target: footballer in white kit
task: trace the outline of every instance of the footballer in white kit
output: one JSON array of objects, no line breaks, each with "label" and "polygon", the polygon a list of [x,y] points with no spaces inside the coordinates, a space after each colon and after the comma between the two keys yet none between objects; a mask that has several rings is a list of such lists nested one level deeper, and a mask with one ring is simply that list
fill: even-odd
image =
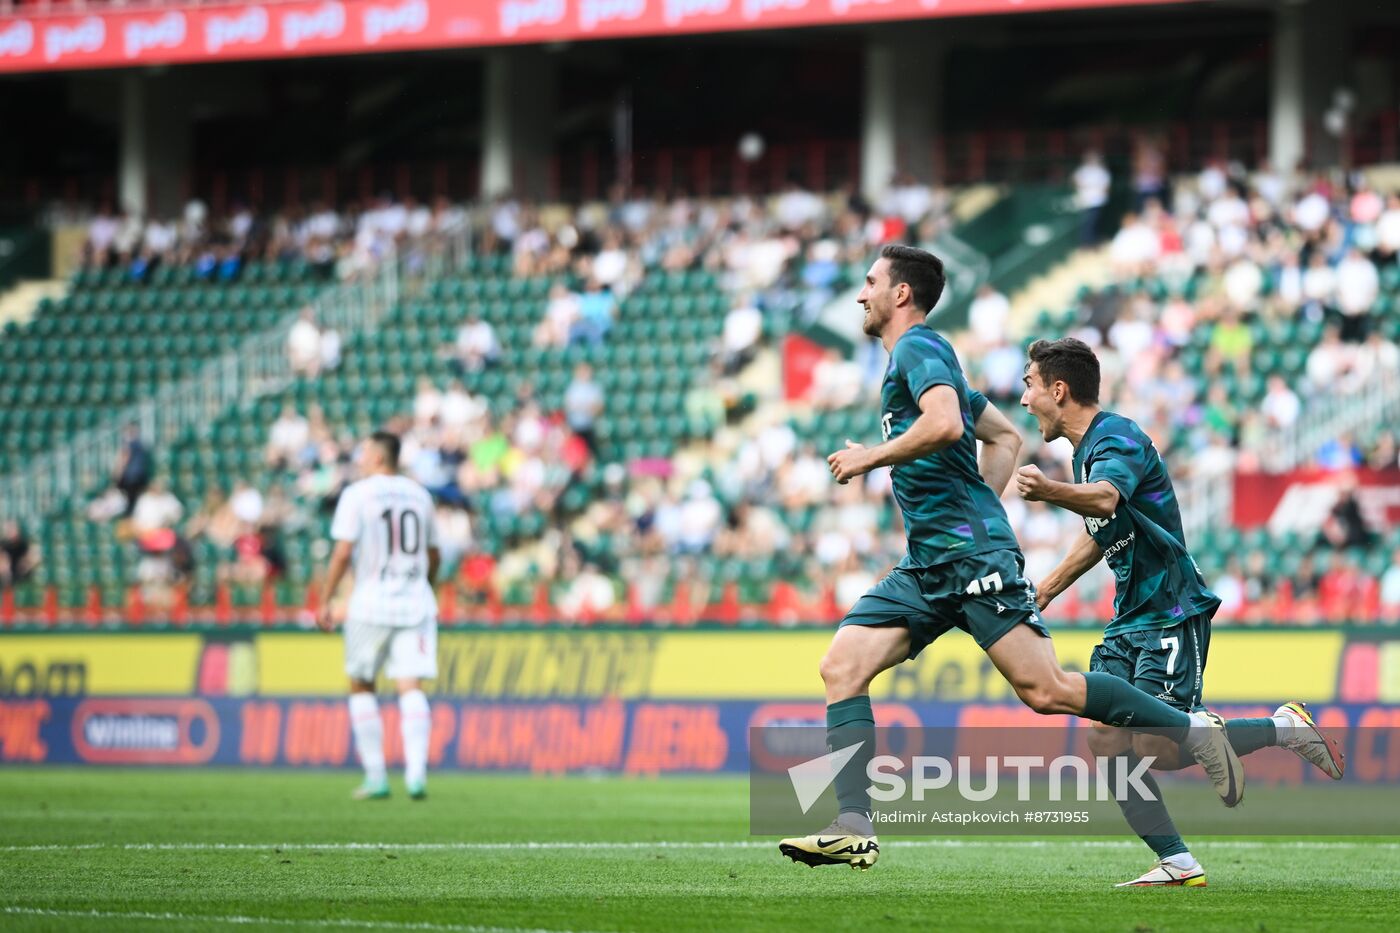
[{"label": "footballer in white kit", "polygon": [[383,726],[373,682],[381,669],[395,684],[399,695],[407,790],[412,799],[424,799],[431,713],[420,681],[436,678],[437,605],[432,583],[440,563],[431,496],[420,484],[398,473],[399,437],[378,431],[361,446],[360,463],[363,478],[347,487],[340,496],[330,531],[334,547],[325,579],[317,625],[329,632],[336,625],[330,602],[347,569],[353,567],[353,588],[345,614],[345,660],[350,683],[349,707],[355,746],[365,771],[365,782],[354,792],[357,799],[383,799],[389,795],[383,744]]}]

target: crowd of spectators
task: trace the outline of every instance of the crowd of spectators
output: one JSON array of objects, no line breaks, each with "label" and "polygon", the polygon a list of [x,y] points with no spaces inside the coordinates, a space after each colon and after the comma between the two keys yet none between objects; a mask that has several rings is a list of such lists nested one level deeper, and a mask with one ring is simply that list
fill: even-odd
[{"label": "crowd of spectators", "polygon": [[[446,557],[467,590],[503,592],[544,583],[563,616],[577,618],[659,606],[683,580],[697,601],[711,600],[729,565],[824,590],[838,607],[847,606],[903,554],[904,542],[884,470],[842,487],[831,485],[824,456],[771,397],[741,429],[722,425],[707,442],[673,459],[600,464],[595,429],[605,403],[594,371],[579,364],[557,410],[547,409],[527,386],[504,408],[466,390],[462,376],[498,365],[504,349],[494,327],[472,311],[440,353],[443,371],[422,374],[411,408],[387,426],[404,434],[403,468],[435,493]],[[1133,181],[1141,210],[1127,215],[1106,250],[1120,283],[1161,282],[1163,287],[1089,296],[1072,332],[1097,347],[1103,362],[1106,405],[1139,420],[1173,457],[1173,472],[1232,471],[1261,433],[1297,423],[1309,392],[1352,389],[1398,369],[1396,350],[1371,320],[1380,273],[1400,248],[1400,200],[1310,177],[1296,188],[1267,170],[1251,175],[1217,164],[1172,187],[1144,156]],[[528,338],[536,348],[607,342],[619,305],[652,271],[712,271],[733,298],[706,382],[691,388],[686,407],[725,407],[729,381],[751,364],[767,335],[816,316],[845,284],[842,274],[889,240],[929,242],[947,225],[945,193],[905,178],[874,208],[849,191],[820,196],[793,186],[766,202],[749,198],[704,201],[614,192],[603,202],[568,211],[502,198],[477,215],[477,250],[506,259],[515,276],[556,278]],[[353,440],[334,431],[319,410],[286,409],[270,428],[261,483],[215,494],[190,515],[155,481],[123,504],[136,537],[178,527],[180,540],[214,542],[225,555],[219,579],[254,584],[286,570],[278,535],[324,518],[353,472]],[[196,262],[210,250],[323,260],[392,249],[461,219],[451,208],[384,203],[361,213],[293,212],[250,224],[245,213],[197,227],[161,224],[156,237],[93,236],[93,258],[124,263],[148,250],[164,261]],[[1313,559],[1285,589],[1272,565],[1246,554],[1217,577],[1229,618],[1269,618],[1285,597],[1295,618],[1330,617],[1336,606],[1400,605],[1400,569],[1367,578],[1333,539],[1338,530],[1354,546],[1354,517],[1338,512],[1318,534],[1335,561]],[[1323,334],[1306,355],[1304,382],[1271,377],[1256,411],[1215,380],[1189,372],[1180,353],[1203,327],[1211,334],[1201,365],[1208,376],[1241,375],[1251,366],[1253,323],[1315,320]],[[988,284],[973,300],[969,329],[955,338],[971,380],[1005,408],[1018,397],[1023,355],[1007,297]],[[860,410],[876,400],[887,359],[873,340],[848,358],[832,350],[816,365],[808,405],[817,413]],[[1034,581],[1057,563],[1078,521],[1064,513],[1012,497],[1005,500]],[[1318,457],[1322,466],[1396,466],[1396,437],[1387,432],[1363,442],[1342,436]],[[1092,156],[1075,178],[1089,241],[1101,231],[1108,170]],[[1051,476],[1068,479],[1066,451],[1031,443],[1028,454]],[[333,363],[308,339],[288,350],[308,377]],[[481,530],[515,528],[510,550],[487,553]],[[1109,590],[1112,580],[1100,566],[1079,587],[1090,599]],[[571,500],[569,492],[584,483],[599,494]]]},{"label": "crowd of spectators", "polygon": [[89,220],[83,258],[88,267],[121,269],[132,282],[145,282],[159,266],[187,266],[199,281],[236,282],[250,262],[302,261],[321,276],[348,279],[374,268],[379,261],[409,245],[428,246],[460,229],[468,218],[464,209],[442,197],[429,206],[409,197],[398,201],[386,195],[339,209],[320,203],[292,205],[271,213],[236,204],[227,215],[213,215],[202,200],[189,200],[179,218],[144,217],[103,207]]}]

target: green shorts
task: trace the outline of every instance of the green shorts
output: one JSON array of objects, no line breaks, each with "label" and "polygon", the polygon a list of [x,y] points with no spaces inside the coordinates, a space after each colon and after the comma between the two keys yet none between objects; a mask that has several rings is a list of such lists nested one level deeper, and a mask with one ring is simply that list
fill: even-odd
[{"label": "green shorts", "polygon": [[897,624],[908,628],[911,637],[910,660],[941,635],[955,627],[968,632],[985,651],[1018,624],[1025,623],[1045,638],[1051,637],[1036,608],[1033,586],[1023,577],[1024,562],[1019,550],[1000,549],[925,568],[895,568],[860,598],[842,620],[841,626]]},{"label": "green shorts", "polygon": [[1090,670],[1111,674],[1183,711],[1189,712],[1204,708],[1202,704],[1203,676],[1208,654],[1212,614],[1198,614],[1168,627],[1107,636],[1091,655]]}]

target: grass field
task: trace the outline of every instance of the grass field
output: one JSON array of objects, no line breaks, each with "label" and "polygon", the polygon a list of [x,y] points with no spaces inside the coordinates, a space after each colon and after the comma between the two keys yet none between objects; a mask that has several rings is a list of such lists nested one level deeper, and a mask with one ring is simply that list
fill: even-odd
[{"label": "grass field", "polygon": [[810,869],[779,859],[772,841],[747,837],[747,786],[741,779],[665,778],[657,780],[435,776],[430,801],[350,802],[351,773],[14,769],[0,772],[0,929],[30,931],[304,929],[639,931],[990,930],[1197,931],[1394,930],[1400,927],[1400,843],[1369,840],[1202,841],[1193,848],[1209,870],[1209,888],[1114,890],[1111,885],[1147,868],[1152,857],[1137,841],[889,839],[877,868],[865,874],[841,868]]}]

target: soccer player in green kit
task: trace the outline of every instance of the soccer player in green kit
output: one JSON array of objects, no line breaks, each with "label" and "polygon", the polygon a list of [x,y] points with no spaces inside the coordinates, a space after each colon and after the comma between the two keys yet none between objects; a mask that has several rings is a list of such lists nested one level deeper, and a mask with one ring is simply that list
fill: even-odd
[{"label": "soccer player in green kit", "polygon": [[1022,573],[1023,559],[996,490],[1004,489],[1014,467],[1016,446],[1000,445],[983,468],[994,474],[990,485],[979,470],[974,434],[1004,434],[1009,425],[1004,417],[980,400],[977,419],[965,378],[951,345],[924,323],[944,288],[943,262],[924,250],[891,244],[870,268],[857,300],[864,310],[863,332],[881,338],[891,358],[882,389],[882,444],[869,448],[850,442],[827,459],[834,478],[841,484],[882,466],[891,466],[894,495],[902,513],[909,547],[906,557],[853,606],[840,625],[819,668],[826,688],[828,746],[856,751],[834,780],[840,811],[835,821],[819,834],[781,840],[780,853],[808,865],[843,864],[865,870],[876,862],[880,850],[871,819],[868,768],[875,746],[869,688],[874,676],[914,656],[954,626],[969,632],[1026,705],[1043,714],[1073,714],[1099,722],[1129,724],[1169,734],[1202,764],[1227,806],[1234,806],[1243,790],[1243,771],[1218,720],[1172,707],[1121,678],[1105,673],[1074,674],[1061,669],[1035,603],[1035,592]]},{"label": "soccer player in green kit", "polygon": [[[1068,555],[1038,586],[1037,606],[1041,610],[1102,558],[1115,576],[1114,615],[1091,659],[1090,670],[1117,676],[1185,712],[1200,712],[1211,620],[1221,601],[1208,588],[1186,547],[1173,484],[1151,439],[1131,419],[1099,409],[1100,367],[1092,349],[1080,340],[1067,339],[1034,342],[1029,348],[1022,405],[1035,417],[1047,442],[1065,436],[1074,447],[1074,484],[1051,481],[1035,466],[1022,466],[1015,476],[1022,498],[1048,502],[1083,516],[1086,531]],[[1205,886],[1206,874],[1175,829],[1151,774],[1143,780],[1155,799],[1144,799],[1130,786],[1127,799],[1118,800],[1130,825],[1154,851],[1158,861],[1145,875],[1118,886]],[[1273,745],[1285,746],[1335,779],[1343,777],[1344,757],[1315,724],[1303,703],[1282,704],[1272,717],[1231,720],[1224,724],[1232,746],[1239,755]],[[1109,759],[1110,787],[1117,767],[1134,768],[1139,758],[1155,757],[1154,766],[1165,771],[1188,766],[1169,738],[1099,725],[1090,738],[1090,750]]]}]

